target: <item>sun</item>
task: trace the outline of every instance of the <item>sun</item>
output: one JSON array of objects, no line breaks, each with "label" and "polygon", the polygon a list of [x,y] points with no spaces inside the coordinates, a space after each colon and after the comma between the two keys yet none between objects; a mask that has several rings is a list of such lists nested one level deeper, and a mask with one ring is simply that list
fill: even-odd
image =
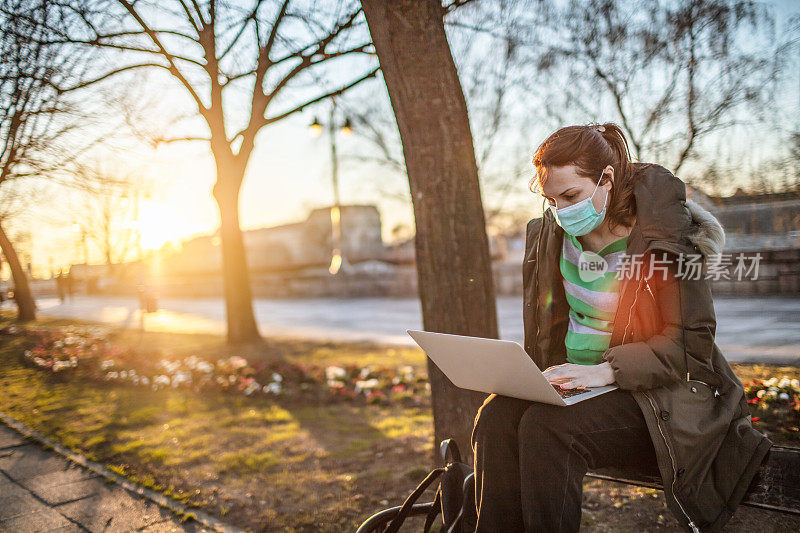
[{"label": "sun", "polygon": [[139,217],[135,224],[141,236],[141,245],[143,249],[152,250],[160,249],[165,243],[178,241],[182,235],[184,218],[176,207],[158,202],[148,202],[141,204]]}]

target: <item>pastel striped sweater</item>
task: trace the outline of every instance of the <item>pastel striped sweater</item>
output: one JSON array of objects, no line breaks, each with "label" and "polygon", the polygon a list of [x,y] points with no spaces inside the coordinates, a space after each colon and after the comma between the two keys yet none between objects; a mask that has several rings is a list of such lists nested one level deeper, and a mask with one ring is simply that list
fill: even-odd
[{"label": "pastel striped sweater", "polygon": [[567,360],[572,363],[587,365],[600,364],[603,353],[608,349],[619,296],[619,281],[616,275],[627,247],[627,237],[621,238],[607,245],[597,253],[607,262],[608,268],[603,275],[589,281],[581,279],[579,267],[579,257],[583,250],[579,241],[573,236],[565,233],[560,261],[560,267],[567,300],[570,308],[568,329],[565,340]]}]

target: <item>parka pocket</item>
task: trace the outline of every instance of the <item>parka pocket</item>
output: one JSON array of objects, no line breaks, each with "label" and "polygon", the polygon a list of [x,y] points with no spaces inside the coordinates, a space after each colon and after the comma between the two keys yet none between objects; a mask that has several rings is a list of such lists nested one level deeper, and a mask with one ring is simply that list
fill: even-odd
[{"label": "parka pocket", "polygon": [[721,404],[715,394],[714,389],[705,382],[691,379],[678,381],[654,391],[660,411],[658,415],[660,424],[664,425],[670,445],[674,451],[677,471],[681,472],[678,476],[677,485],[682,485],[689,480],[698,480],[698,476],[703,478],[703,471],[713,459],[720,443],[726,435],[730,421],[721,411]]},{"label": "parka pocket", "polygon": [[701,394],[705,398],[710,398],[712,399],[719,395],[717,391],[717,388],[703,381],[696,379],[690,379],[686,381],[689,385],[689,390],[694,394]]}]

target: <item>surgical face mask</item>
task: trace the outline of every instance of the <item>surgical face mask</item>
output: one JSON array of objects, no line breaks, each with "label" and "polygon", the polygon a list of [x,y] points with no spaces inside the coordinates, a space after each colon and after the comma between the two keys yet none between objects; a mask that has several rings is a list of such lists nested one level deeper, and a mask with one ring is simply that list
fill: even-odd
[{"label": "surgical face mask", "polygon": [[572,205],[559,209],[550,208],[553,213],[558,224],[569,234],[577,237],[585,235],[599,226],[603,220],[606,212],[606,205],[608,194],[607,190],[602,211],[598,213],[595,208],[592,199],[599,186],[600,181],[599,179],[591,196]]}]

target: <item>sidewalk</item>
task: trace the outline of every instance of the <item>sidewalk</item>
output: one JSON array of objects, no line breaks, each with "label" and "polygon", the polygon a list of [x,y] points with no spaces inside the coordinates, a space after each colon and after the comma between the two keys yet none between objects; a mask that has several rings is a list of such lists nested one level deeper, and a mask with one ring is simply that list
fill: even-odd
[{"label": "sidewalk", "polygon": [[28,532],[117,531],[172,532],[178,531],[201,532],[211,531],[192,521],[184,523],[169,510],[130,492],[116,483],[111,483],[91,470],[75,464],[53,451],[43,449],[38,443],[25,438],[4,424],[0,423],[0,531]]}]

